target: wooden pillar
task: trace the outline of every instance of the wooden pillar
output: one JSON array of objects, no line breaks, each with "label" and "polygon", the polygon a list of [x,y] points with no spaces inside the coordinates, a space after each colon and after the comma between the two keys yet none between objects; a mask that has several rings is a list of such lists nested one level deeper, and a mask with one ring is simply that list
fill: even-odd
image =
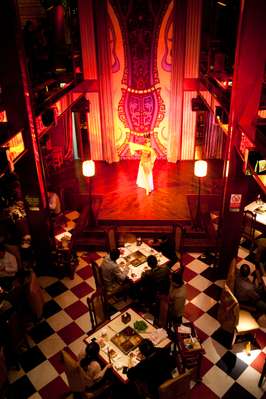
[{"label": "wooden pillar", "polygon": [[0,42],[1,58],[6,61],[0,63],[0,73],[3,81],[2,88],[2,96],[5,105],[6,103],[7,116],[10,128],[9,133],[11,137],[19,131],[22,131],[26,151],[20,160],[15,164],[15,171],[19,178],[22,192],[24,196],[28,221],[33,244],[39,265],[47,265],[49,261],[49,256],[51,248],[47,212],[47,202],[45,184],[43,174],[43,170],[40,158],[39,146],[31,100],[31,94],[29,84],[21,30],[19,16],[17,10],[17,2],[13,0],[1,4],[0,23],[0,30],[1,36],[6,38]]},{"label": "wooden pillar", "polygon": [[[241,129],[254,143],[256,132],[256,123],[264,72],[265,62],[266,36],[266,26],[264,17],[266,14],[266,2],[263,0],[259,0],[255,2],[251,0],[246,0],[241,3],[234,71],[229,121],[229,130],[227,160],[227,168],[228,172],[225,178],[225,183],[222,218],[221,225],[221,244],[220,259],[219,263],[221,274],[225,275],[232,259],[237,255],[241,234],[241,226],[244,204],[244,200],[246,196],[250,177],[246,176],[242,173],[243,163],[238,152],[240,141]],[[242,199],[239,212],[233,212],[230,208],[230,200],[232,194],[242,194]]]}]

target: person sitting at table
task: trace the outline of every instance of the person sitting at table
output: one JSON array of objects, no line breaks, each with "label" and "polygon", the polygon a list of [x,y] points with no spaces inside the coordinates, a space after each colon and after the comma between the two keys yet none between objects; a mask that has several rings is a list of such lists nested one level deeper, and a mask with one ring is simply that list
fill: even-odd
[{"label": "person sitting at table", "polygon": [[255,260],[258,265],[260,264],[265,265],[266,263],[266,236],[263,235],[261,236],[255,240],[256,246],[257,247],[256,250]]},{"label": "person sitting at table", "polygon": [[156,302],[158,296],[162,295],[166,295],[169,293],[170,281],[170,273],[168,267],[160,267],[157,260],[156,256],[150,254],[147,258],[147,263],[150,269],[142,273],[141,279],[141,283],[142,299],[147,305],[151,305]]},{"label": "person sitting at table", "polygon": [[80,363],[81,367],[85,373],[86,383],[87,388],[95,388],[101,383],[103,383],[106,373],[108,369],[112,368],[112,364],[108,364],[102,369],[99,362],[99,358],[100,346],[96,341],[91,341],[87,346],[85,352],[85,356],[81,358]]},{"label": "person sitting at table", "polygon": [[167,380],[173,378],[171,373],[176,367],[176,361],[173,356],[170,356],[169,349],[163,348],[156,348],[151,340],[147,339],[143,339],[139,346],[140,353],[144,357],[137,365],[133,367],[128,369],[127,374],[130,381],[135,382],[135,385],[140,388],[142,394],[146,394],[149,398],[158,398],[158,388],[161,384]]},{"label": "person sitting at table", "polygon": [[120,251],[117,249],[112,249],[109,254],[105,256],[102,262],[100,267],[101,267],[104,284],[106,290],[108,294],[118,294],[124,292],[128,289],[128,279],[127,275],[129,270],[127,266],[124,266],[122,270],[120,266],[116,262],[120,255]]},{"label": "person sitting at table", "polygon": [[240,304],[251,304],[255,306],[259,313],[266,313],[266,306],[265,295],[263,287],[254,283],[250,281],[249,277],[250,273],[250,268],[248,264],[242,264],[239,270],[236,275],[235,288],[235,294]]},{"label": "person sitting at table", "polygon": [[16,273],[18,270],[18,266],[17,262],[16,257],[7,251],[5,245],[2,243],[0,243],[0,286],[3,286],[3,288],[9,288],[13,281]]},{"label": "person sitting at table", "polygon": [[175,272],[177,273],[172,273],[171,280],[171,282],[169,294],[169,320],[174,324],[181,325],[182,323],[182,319],[184,312],[186,297],[186,287],[183,280],[182,276],[180,272]]}]

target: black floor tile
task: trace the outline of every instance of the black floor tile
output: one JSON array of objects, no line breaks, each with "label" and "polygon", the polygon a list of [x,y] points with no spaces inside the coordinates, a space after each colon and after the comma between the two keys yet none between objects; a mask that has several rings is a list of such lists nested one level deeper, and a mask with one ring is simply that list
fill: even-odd
[{"label": "black floor tile", "polygon": [[213,282],[215,282],[217,279],[217,268],[215,267],[208,267],[208,268],[204,270],[204,271],[200,274],[204,277]]},{"label": "black floor tile", "polygon": [[34,387],[30,381],[27,376],[24,376],[14,382],[13,384],[9,386],[8,392],[7,399],[26,399],[33,395],[36,391]]},{"label": "black floor tile", "polygon": [[216,303],[215,305],[210,308],[207,312],[208,314],[217,320],[217,315],[219,307],[219,303]]},{"label": "black floor tile", "polygon": [[211,337],[226,348],[229,349],[231,349],[231,345],[233,336],[234,335],[220,328],[213,333]]},{"label": "black floor tile", "polygon": [[58,281],[56,282],[45,288],[45,289],[51,297],[55,297],[67,291],[69,289],[60,281]]},{"label": "black floor tile", "polygon": [[198,259],[202,261],[204,263],[210,266],[211,264],[212,266],[215,262],[215,255],[213,253],[209,252],[204,252],[203,254],[198,257]]},{"label": "black floor tile", "polygon": [[53,299],[45,303],[44,307],[44,311],[43,315],[46,319],[54,315],[60,311],[61,311],[61,308]]},{"label": "black floor tile", "polygon": [[234,399],[238,398],[245,399],[252,399],[256,398],[241,386],[237,383],[234,383],[222,398],[225,399]]},{"label": "black floor tile", "polygon": [[217,301],[220,300],[222,289],[222,288],[215,284],[211,284],[205,291],[204,289],[204,293],[212,298]]},{"label": "black floor tile", "polygon": [[50,325],[45,321],[43,321],[32,328],[29,334],[32,338],[36,344],[37,344],[47,338],[51,335],[54,334],[54,331]]},{"label": "black floor tile", "polygon": [[224,355],[216,364],[219,368],[223,370],[226,374],[230,376],[234,379],[236,380],[248,366],[248,365],[241,360],[233,353],[229,351],[224,354]]},{"label": "black floor tile", "polygon": [[19,358],[19,363],[20,361],[21,366],[25,372],[28,372],[42,363],[42,362],[46,361],[46,358],[37,346],[36,346],[32,348],[31,348],[27,351],[21,354]]}]

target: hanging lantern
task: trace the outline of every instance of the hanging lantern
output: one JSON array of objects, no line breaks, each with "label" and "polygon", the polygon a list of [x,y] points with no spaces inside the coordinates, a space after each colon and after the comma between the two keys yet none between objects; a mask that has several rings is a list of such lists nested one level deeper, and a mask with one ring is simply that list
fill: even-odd
[{"label": "hanging lantern", "polygon": [[196,160],[194,164],[194,175],[198,177],[205,177],[207,174],[207,162],[203,160]]},{"label": "hanging lantern", "polygon": [[93,160],[87,160],[82,163],[82,170],[83,176],[90,177],[94,176],[95,174],[95,164]]}]

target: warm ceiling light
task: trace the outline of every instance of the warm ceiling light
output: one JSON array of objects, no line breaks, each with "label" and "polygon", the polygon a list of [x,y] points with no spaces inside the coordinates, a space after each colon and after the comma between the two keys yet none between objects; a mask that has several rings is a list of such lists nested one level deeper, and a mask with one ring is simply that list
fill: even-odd
[{"label": "warm ceiling light", "polygon": [[225,7],[228,5],[226,3],[218,1],[217,4],[221,6]]}]

